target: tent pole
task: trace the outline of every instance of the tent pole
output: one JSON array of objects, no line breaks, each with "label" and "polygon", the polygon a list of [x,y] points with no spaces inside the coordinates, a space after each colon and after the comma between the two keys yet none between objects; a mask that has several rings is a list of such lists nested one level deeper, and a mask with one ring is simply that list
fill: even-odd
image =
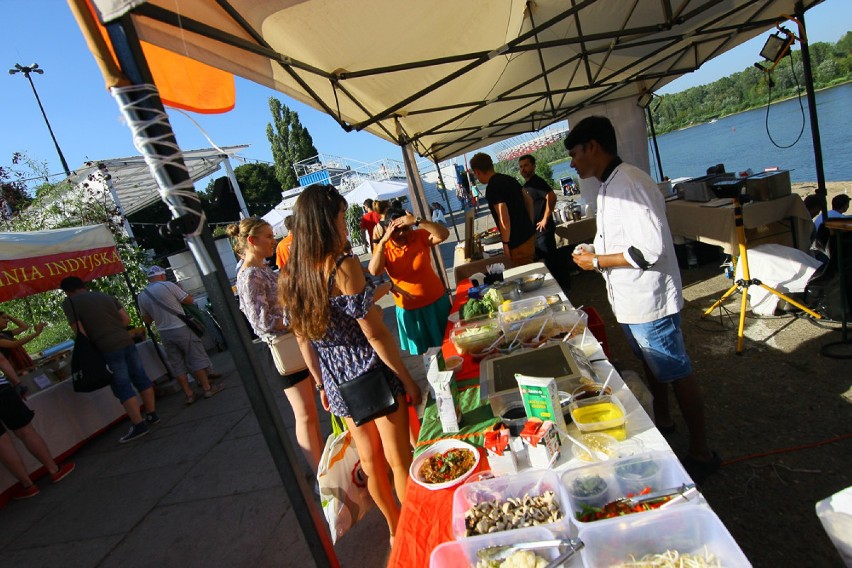
[{"label": "tent pole", "polygon": [[229,159],[228,155],[224,153],[224,164],[228,177],[236,195],[240,208],[241,220],[250,217],[244,198]]},{"label": "tent pole", "polygon": [[[230,289],[230,284],[206,223],[199,199],[195,194],[179,148],[155,87],[129,12],[106,25],[121,70],[134,88],[112,88],[113,93],[134,133],[136,142],[160,187],[163,197],[175,217],[169,224],[171,231],[183,235],[199,267],[202,280],[228,336],[238,340],[230,343],[234,361],[292,507],[316,566],[322,568],[339,566],[322,514],[313,503],[312,491],[302,474],[294,471],[292,464],[299,463],[268,383],[255,354],[249,334]],[[88,13],[82,0],[70,0],[84,36],[93,32],[81,12]],[[109,53],[93,52],[96,58],[109,57]]]},{"label": "tent pole", "polygon": [[[401,130],[401,126],[397,119],[396,124],[403,156],[407,179],[415,202],[416,208],[415,214],[425,218],[427,209],[424,206],[426,200],[425,193],[416,163],[414,159],[414,154],[412,145],[406,141],[406,137]],[[431,247],[433,265],[447,291],[451,290],[450,289],[443,260],[438,247]]]},{"label": "tent pole", "polygon": [[799,37],[808,104],[817,180],[817,188],[814,192],[821,197],[821,206],[823,219],[827,218],[827,193],[819,128],[812,71],[804,17],[805,11],[801,2],[797,2],[795,7],[796,19],[799,30]]},{"label": "tent pole", "polygon": [[457,241],[461,240],[457,229],[453,211],[447,193],[447,186],[444,182],[442,175],[441,168],[436,158],[435,163],[438,175],[439,182],[444,189],[442,192],[450,214],[450,216]]},{"label": "tent pole", "polygon": [[652,141],[659,174],[659,181],[662,182],[665,178],[661,162],[661,158],[657,141],[654,122],[650,104],[646,108],[647,117],[650,126]]}]

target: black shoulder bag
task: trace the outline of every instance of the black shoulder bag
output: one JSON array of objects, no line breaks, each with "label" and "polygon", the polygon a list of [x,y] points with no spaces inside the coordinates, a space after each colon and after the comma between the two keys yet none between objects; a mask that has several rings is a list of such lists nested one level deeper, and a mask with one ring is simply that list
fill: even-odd
[{"label": "black shoulder bag", "polygon": [[177,312],[156,298],[149,290],[145,289],[142,293],[147,295],[156,303],[168,312],[176,316],[198,337],[202,337],[205,331],[205,328],[203,324],[185,312]]},{"label": "black shoulder bag", "polygon": [[[360,426],[375,419],[395,412],[398,408],[398,402],[390,387],[391,370],[382,362],[379,367],[366,372],[351,380],[343,383],[338,386],[339,391],[349,411],[351,417],[356,426]],[[346,257],[345,255],[338,259],[329,279],[329,296],[332,290],[334,277],[339,266]]]},{"label": "black shoulder bag", "polygon": [[[99,350],[83,332],[78,330],[75,339],[71,362],[71,379],[74,392],[91,392],[111,385],[113,380],[113,374]],[[76,314],[72,298],[68,298],[75,320],[79,325],[80,321]]]}]

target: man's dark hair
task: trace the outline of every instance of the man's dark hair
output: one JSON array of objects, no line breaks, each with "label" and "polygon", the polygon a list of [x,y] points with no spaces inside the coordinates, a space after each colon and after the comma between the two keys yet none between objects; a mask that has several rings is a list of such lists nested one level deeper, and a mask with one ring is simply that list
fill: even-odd
[{"label": "man's dark hair", "polygon": [[476,153],[470,160],[469,164],[471,169],[476,170],[483,172],[488,172],[494,169],[492,158],[488,154],[482,153]]},{"label": "man's dark hair", "polygon": [[293,215],[289,215],[285,217],[284,221],[284,225],[288,232],[292,231],[294,223],[294,217]]},{"label": "man's dark hair", "polygon": [[593,140],[597,141],[604,151],[614,156],[617,155],[617,143],[615,131],[609,119],[603,116],[591,116],[582,120],[575,126],[570,128],[569,132],[564,141],[565,148],[570,151],[575,146],[585,144]]},{"label": "man's dark hair", "polygon": [[363,204],[368,211],[371,211],[374,203],[373,199],[369,198],[365,200]]},{"label": "man's dark hair", "polygon": [[817,211],[821,209],[822,203],[822,199],[817,194],[812,194],[805,197],[804,204],[807,210],[811,213]]},{"label": "man's dark hair", "polygon": [[535,157],[529,154],[521,155],[518,159],[519,162],[523,160],[529,160],[534,167],[536,165],[536,161]]},{"label": "man's dark hair", "polygon": [[67,293],[73,292],[78,290],[86,288],[85,282],[77,276],[71,276],[63,279],[60,284],[60,288]]},{"label": "man's dark hair", "polygon": [[841,211],[848,207],[852,198],[845,194],[838,194],[832,198],[831,205],[832,210]]}]

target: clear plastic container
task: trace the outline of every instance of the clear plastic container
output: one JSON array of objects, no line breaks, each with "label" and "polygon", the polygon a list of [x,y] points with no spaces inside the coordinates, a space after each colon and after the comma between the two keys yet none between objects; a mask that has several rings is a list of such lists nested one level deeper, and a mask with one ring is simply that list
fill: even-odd
[{"label": "clear plastic container", "polygon": [[[549,522],[542,522],[536,525],[565,534],[569,525],[568,518],[568,499],[566,491],[557,474],[551,470],[528,470],[514,475],[499,477],[475,483],[470,483],[459,486],[454,495],[453,502],[452,525],[454,537],[458,540],[479,535],[468,533],[466,522],[466,513],[475,506],[487,502],[505,503],[509,498],[540,497],[551,491],[553,492],[553,501],[560,513],[559,519]],[[510,532],[517,529],[506,529]]]},{"label": "clear plastic container", "polygon": [[[430,558],[430,568],[468,568],[476,565],[479,560],[477,552],[488,547],[549,540],[557,537],[552,532],[539,526],[495,533],[439,544],[433,551]],[[554,560],[558,555],[558,550],[554,548],[533,550],[539,556],[548,560]],[[583,566],[579,552],[564,566],[575,567]]]},{"label": "clear plastic container", "polygon": [[615,566],[651,554],[661,554],[667,551],[675,551],[680,554],[715,555],[721,565],[727,568],[747,568],[751,565],[722,522],[709,508],[701,506],[681,506],[618,518],[618,523],[602,525],[602,521],[581,528],[579,535],[585,546],[581,553],[585,567],[592,568]]},{"label": "clear plastic container", "polygon": [[569,406],[572,419],[582,433],[595,432],[602,432],[610,435],[619,440],[626,440],[626,411],[620,400],[615,396],[606,395],[582,400],[573,400]]},{"label": "clear plastic container", "polygon": [[[576,492],[571,492],[576,480],[597,476],[604,480],[608,488],[605,494],[597,497],[597,504],[588,506],[600,507],[621,498],[627,497],[629,493],[639,493],[644,486],[637,491],[624,489],[636,489],[632,486],[622,485],[625,481],[625,475],[618,476],[616,472],[635,471],[642,469],[641,464],[653,464],[645,469],[654,471],[654,475],[645,479],[651,491],[674,488],[691,483],[691,480],[673,453],[662,451],[641,453],[634,456],[600,462],[567,471],[562,474],[561,480],[566,489],[569,501],[568,510],[573,523],[580,528],[592,525],[608,525],[619,522],[629,517],[644,515],[655,511],[647,511],[619,517],[588,522],[577,520],[577,514],[583,511],[583,500],[577,498]],[[686,500],[679,504],[673,505],[672,509],[684,506],[690,506]],[[627,479],[628,482],[639,481]]]},{"label": "clear plastic container", "polygon": [[450,339],[459,353],[463,354],[469,352],[479,352],[487,348],[494,343],[496,339],[500,336],[501,331],[498,319],[492,316],[483,316],[478,318],[458,322],[450,333]]},{"label": "clear plastic container", "polygon": [[[526,322],[539,316],[550,314],[551,311],[547,303],[545,296],[535,296],[524,300],[506,302],[500,306],[498,313],[500,325],[509,340],[512,340],[522,327],[526,328]],[[539,321],[539,325],[529,338],[534,337],[542,323]],[[523,341],[523,338],[518,338]]]}]

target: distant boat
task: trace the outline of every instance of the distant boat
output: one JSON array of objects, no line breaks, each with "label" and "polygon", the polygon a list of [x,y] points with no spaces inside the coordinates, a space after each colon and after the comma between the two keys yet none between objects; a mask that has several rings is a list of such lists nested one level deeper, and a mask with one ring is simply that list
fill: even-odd
[{"label": "distant boat", "polygon": [[710,121],[710,124],[715,123],[716,123],[718,119],[714,118]]}]

